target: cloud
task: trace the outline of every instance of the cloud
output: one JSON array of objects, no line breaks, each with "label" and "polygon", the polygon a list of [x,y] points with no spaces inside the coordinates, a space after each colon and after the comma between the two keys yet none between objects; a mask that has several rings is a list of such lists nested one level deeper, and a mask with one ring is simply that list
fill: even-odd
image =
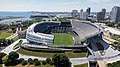
[{"label": "cloud", "polygon": [[80,3],[78,2],[65,2],[67,3],[63,3],[63,5],[75,5]]},{"label": "cloud", "polygon": [[97,3],[108,3],[112,1],[110,0],[88,0],[88,2]]}]

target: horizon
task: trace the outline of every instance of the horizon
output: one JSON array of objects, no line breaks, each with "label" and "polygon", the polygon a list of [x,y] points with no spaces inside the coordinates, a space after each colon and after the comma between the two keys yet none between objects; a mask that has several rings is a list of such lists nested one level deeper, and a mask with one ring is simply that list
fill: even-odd
[{"label": "horizon", "polygon": [[85,12],[88,7],[92,8],[91,9],[91,12],[98,12],[102,10],[104,8],[108,11],[106,12],[110,12],[112,9],[112,7],[116,6],[120,6],[119,3],[120,5],[120,1],[118,0],[113,0],[115,1],[111,0],[85,0],[87,1],[81,0],[76,0],[78,1],[70,0],[62,0],[58,1],[54,0],[48,0],[42,1],[44,0],[29,0],[31,1],[27,0],[10,0],[12,1],[7,0],[3,0],[0,2],[0,6],[3,6],[1,7],[0,8],[0,12],[4,12],[2,11],[7,12],[28,12],[32,11],[47,12],[70,12],[75,9],[76,10],[78,10],[78,13],[82,8]]}]

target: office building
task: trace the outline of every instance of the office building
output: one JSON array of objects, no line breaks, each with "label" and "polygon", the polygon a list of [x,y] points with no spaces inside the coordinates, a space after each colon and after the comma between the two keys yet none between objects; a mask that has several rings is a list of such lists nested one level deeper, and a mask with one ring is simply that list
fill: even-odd
[{"label": "office building", "polygon": [[86,11],[89,17],[91,10],[91,8],[89,6],[86,10]]},{"label": "office building", "polygon": [[80,11],[80,19],[83,19],[83,15],[84,13],[82,8]]},{"label": "office building", "polygon": [[98,12],[96,17],[97,21],[103,21],[104,19],[104,13],[102,12]]},{"label": "office building", "polygon": [[120,7],[116,6],[115,5],[112,9],[110,18],[111,22],[120,22]]},{"label": "office building", "polygon": [[105,19],[106,13],[106,9],[102,9],[103,15],[104,20]]}]

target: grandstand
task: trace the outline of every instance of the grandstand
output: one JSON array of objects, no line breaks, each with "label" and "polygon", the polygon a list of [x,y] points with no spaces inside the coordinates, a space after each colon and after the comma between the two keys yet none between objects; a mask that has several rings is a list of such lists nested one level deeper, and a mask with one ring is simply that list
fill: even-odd
[{"label": "grandstand", "polygon": [[[81,43],[88,42],[89,39],[97,36],[102,32],[102,30],[94,25],[87,21],[78,21],[80,22],[76,21],[78,22],[41,22],[32,24],[27,30],[26,35],[27,44],[30,43],[35,44],[33,45],[38,45],[42,46],[43,45],[48,46],[48,48],[52,46],[53,47],[54,45],[50,45],[50,44],[54,44],[55,43],[55,48],[56,47],[67,47],[66,45],[72,45],[70,46],[73,47],[79,47],[84,44]],[[60,40],[63,41],[63,45],[62,43],[58,43],[57,45],[57,42],[60,42],[60,41],[55,40],[56,36],[53,34],[57,34],[58,32],[59,34],[62,33],[64,34],[65,33],[70,35],[72,35],[67,38],[66,37],[68,36],[65,36],[64,35],[60,36],[58,35],[57,39]],[[70,44],[68,43],[66,42],[69,42],[71,42],[71,43]],[[70,41],[68,41],[69,39],[70,37]],[[65,42],[67,43],[68,44],[65,44]],[[60,39],[61,38],[63,39],[62,40]],[[71,40],[71,37],[73,39]],[[57,41],[56,42],[55,42],[53,41]],[[64,36],[64,37],[62,37],[62,36]],[[65,38],[64,40],[63,38]],[[71,41],[73,41],[74,42],[72,42]],[[82,47],[84,47],[83,45]]]}]

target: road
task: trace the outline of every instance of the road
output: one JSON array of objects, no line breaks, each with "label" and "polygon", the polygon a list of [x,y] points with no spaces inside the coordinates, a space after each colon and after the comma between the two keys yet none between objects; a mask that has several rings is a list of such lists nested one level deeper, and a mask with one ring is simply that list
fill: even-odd
[{"label": "road", "polygon": [[119,29],[111,28],[113,27],[109,27],[104,29],[106,31],[108,31],[113,34],[120,35],[120,30]]}]

